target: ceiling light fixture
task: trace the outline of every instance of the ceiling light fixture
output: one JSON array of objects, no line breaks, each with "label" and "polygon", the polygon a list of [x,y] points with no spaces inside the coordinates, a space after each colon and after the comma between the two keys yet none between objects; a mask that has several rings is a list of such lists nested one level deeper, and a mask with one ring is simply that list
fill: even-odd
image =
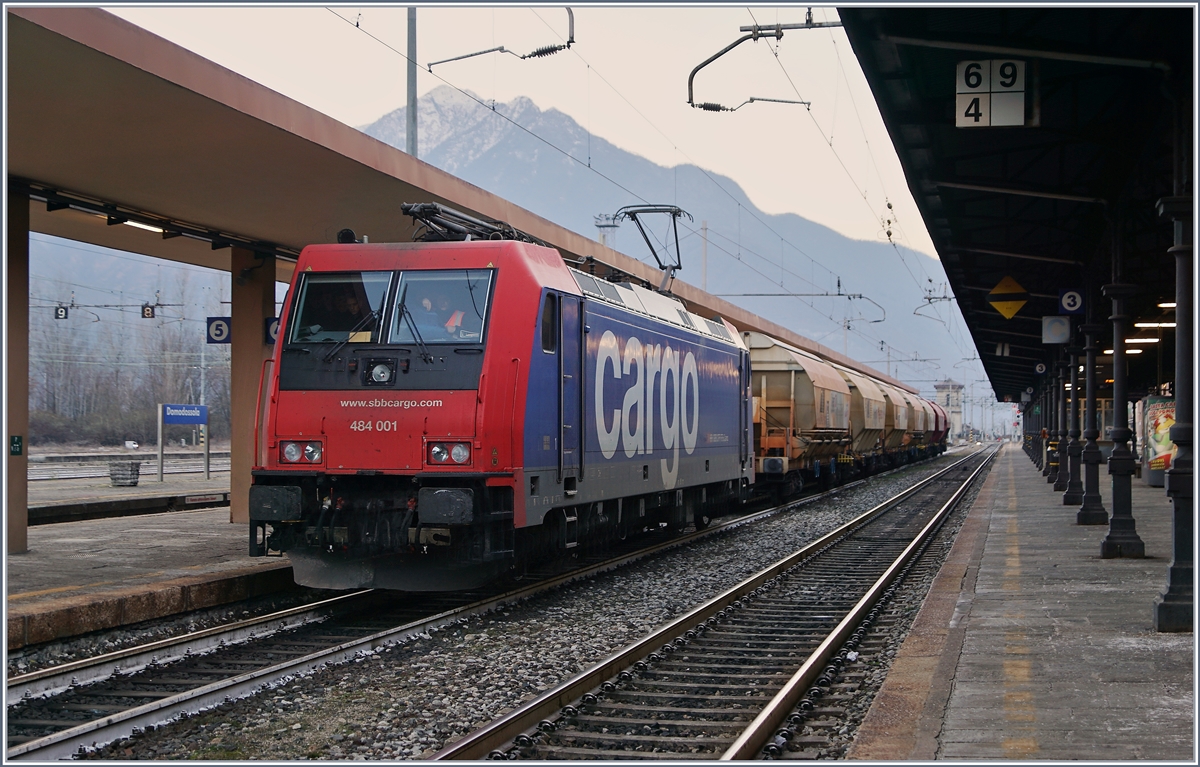
[{"label": "ceiling light fixture", "polygon": [[130,221],[128,220],[123,222],[125,225],[148,231],[161,234],[164,229],[135,221]]}]

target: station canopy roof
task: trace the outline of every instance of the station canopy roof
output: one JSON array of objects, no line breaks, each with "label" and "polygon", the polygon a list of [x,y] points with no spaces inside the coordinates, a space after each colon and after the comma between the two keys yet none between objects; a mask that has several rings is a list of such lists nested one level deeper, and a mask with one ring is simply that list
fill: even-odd
[{"label": "station canopy roof", "polygon": [[[1194,43],[1192,7],[1067,7],[849,8],[838,11],[881,111],[914,196],[998,399],[1021,402],[1021,394],[1048,382],[1037,363],[1053,370],[1063,345],[1042,343],[1043,317],[1059,315],[1065,291],[1077,291],[1087,313],[1071,319],[1105,324],[1101,351],[1112,348],[1112,304],[1101,287],[1114,282],[1140,286],[1126,308],[1131,321],[1175,319],[1157,304],[1175,300],[1173,223],[1159,212],[1159,200],[1191,194]],[[1154,352],[1130,357],[1130,391],[1135,395],[1174,377],[1173,331],[1168,330]],[[1113,271],[1113,252],[1120,253],[1118,274]]]}]

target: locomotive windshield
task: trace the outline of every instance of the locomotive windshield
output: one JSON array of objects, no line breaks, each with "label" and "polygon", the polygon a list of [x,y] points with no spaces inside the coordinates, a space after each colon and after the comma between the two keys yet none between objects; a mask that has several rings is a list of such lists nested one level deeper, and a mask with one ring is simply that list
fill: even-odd
[{"label": "locomotive windshield", "polygon": [[357,273],[331,273],[306,275],[301,287],[289,341],[295,343],[345,342],[352,343],[370,343],[379,341],[380,322],[388,289],[392,276],[392,272],[361,272]]},{"label": "locomotive windshield", "polygon": [[493,271],[485,269],[462,269],[458,270],[415,271],[403,271],[397,291],[396,308],[393,314],[390,342],[395,344],[416,343],[433,344],[440,343],[471,344],[482,342]]}]

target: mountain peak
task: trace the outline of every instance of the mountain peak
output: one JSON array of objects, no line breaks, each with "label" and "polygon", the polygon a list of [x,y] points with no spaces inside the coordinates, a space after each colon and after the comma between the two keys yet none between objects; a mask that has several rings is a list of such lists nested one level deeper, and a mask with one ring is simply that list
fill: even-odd
[{"label": "mountain peak", "polygon": [[[425,158],[455,136],[474,134],[480,147],[492,147],[500,134],[512,128],[508,121],[496,118],[495,112],[519,122],[534,121],[543,113],[529,97],[519,95],[507,103],[488,101],[469,91],[462,91],[448,85],[441,85],[418,98],[418,156]],[[400,149],[407,147],[407,105],[384,115],[371,124],[358,127],[362,132]]]}]

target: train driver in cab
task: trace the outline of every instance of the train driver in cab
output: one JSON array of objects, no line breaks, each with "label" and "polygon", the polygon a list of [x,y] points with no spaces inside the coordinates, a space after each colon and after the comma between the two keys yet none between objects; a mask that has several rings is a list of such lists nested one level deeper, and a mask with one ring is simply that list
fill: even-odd
[{"label": "train driver in cab", "polygon": [[456,337],[462,323],[463,311],[451,310],[449,299],[443,294],[427,295],[420,300],[419,307],[414,314],[417,328],[426,341],[436,342],[448,338]]}]

